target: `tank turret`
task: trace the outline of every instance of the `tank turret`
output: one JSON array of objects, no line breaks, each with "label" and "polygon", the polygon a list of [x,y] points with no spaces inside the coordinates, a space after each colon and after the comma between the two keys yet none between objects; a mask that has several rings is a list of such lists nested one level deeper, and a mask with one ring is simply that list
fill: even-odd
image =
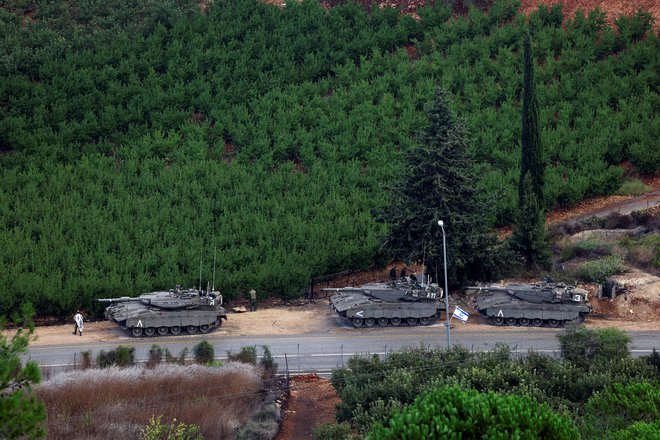
[{"label": "tank turret", "polygon": [[330,299],[330,303],[339,316],[350,321],[355,327],[392,326],[398,326],[404,323],[410,325],[428,325],[435,319],[439,318],[444,305],[440,300],[443,294],[443,290],[435,285],[428,286],[408,281],[394,281],[387,284],[383,283],[367,284],[360,287],[328,288],[321,290],[335,292]]},{"label": "tank turret", "polygon": [[547,325],[553,327],[564,326],[574,323],[581,323],[591,311],[591,307],[588,303],[588,292],[583,289],[561,283],[544,282],[539,283],[521,284],[510,284],[505,286],[475,287],[467,288],[480,291],[476,299],[476,306],[479,312],[488,317],[490,322],[495,325],[503,325],[538,326]]},{"label": "tank turret", "polygon": [[161,335],[177,335],[183,332],[191,334],[198,332],[206,333],[213,329],[221,326],[223,320],[227,319],[226,310],[221,306],[221,302],[216,291],[207,292],[195,289],[182,289],[178,286],[174,289],[148,293],[135,297],[103,298],[96,301],[110,304],[104,311],[106,319],[118,323],[123,330],[128,331],[133,337]]}]

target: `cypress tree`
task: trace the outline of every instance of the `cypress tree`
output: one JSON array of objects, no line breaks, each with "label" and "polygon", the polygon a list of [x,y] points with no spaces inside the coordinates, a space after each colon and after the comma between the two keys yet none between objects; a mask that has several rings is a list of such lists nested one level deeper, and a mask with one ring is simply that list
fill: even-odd
[{"label": "cypress tree", "polygon": [[539,117],[539,107],[535,89],[530,37],[527,33],[524,42],[524,67],[523,90],[522,131],[521,135],[522,151],[520,170],[519,191],[519,203],[522,207],[524,192],[524,182],[526,174],[530,173],[533,191],[540,206],[543,207],[544,195],[543,196],[545,168],[538,123]]},{"label": "cypress tree", "polygon": [[434,101],[428,111],[428,126],[419,137],[417,146],[406,153],[406,170],[401,180],[392,192],[392,203],[382,213],[382,219],[388,222],[390,228],[386,247],[397,256],[409,261],[425,261],[432,276],[443,274],[442,232],[437,222],[443,219],[446,236],[449,283],[455,284],[467,278],[483,278],[493,274],[499,268],[496,259],[503,254],[492,251],[497,239],[488,229],[487,220],[488,207],[476,190],[477,175],[474,160],[468,152],[467,134],[448,106],[446,93],[438,90]]},{"label": "cypress tree", "polygon": [[548,263],[550,258],[550,251],[546,239],[543,194],[545,166],[541,147],[540,132],[538,124],[539,114],[538,103],[534,86],[533,61],[529,34],[527,34],[524,43],[524,71],[522,125],[522,150],[520,170],[518,216],[512,239],[512,246],[525,259],[525,263],[528,268],[539,265],[544,265]]}]

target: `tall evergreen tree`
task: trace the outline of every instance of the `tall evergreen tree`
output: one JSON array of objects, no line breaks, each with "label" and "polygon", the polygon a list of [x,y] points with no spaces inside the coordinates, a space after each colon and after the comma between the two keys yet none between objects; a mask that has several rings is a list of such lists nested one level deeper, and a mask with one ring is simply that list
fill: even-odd
[{"label": "tall evergreen tree", "polygon": [[434,101],[428,111],[428,126],[420,135],[418,145],[406,153],[406,171],[402,179],[392,191],[393,201],[384,211],[382,217],[390,226],[386,247],[396,255],[410,261],[425,261],[430,274],[443,276],[443,265],[442,232],[437,222],[443,219],[446,234],[449,283],[455,285],[467,278],[483,278],[493,274],[498,266],[495,260],[501,254],[491,251],[497,240],[487,227],[487,205],[477,192],[475,185],[478,180],[472,156],[468,152],[467,134],[448,106],[446,93],[438,90]]},{"label": "tall evergreen tree", "polygon": [[520,170],[519,191],[519,203],[522,207],[524,194],[524,182],[527,172],[531,177],[533,190],[540,207],[543,207],[544,195],[545,162],[543,156],[539,125],[539,106],[535,88],[530,36],[526,34],[524,42],[524,68],[523,91],[522,129],[521,138],[522,150]]},{"label": "tall evergreen tree", "polygon": [[531,45],[529,34],[524,39],[524,63],[522,129],[522,150],[520,170],[518,216],[512,239],[513,248],[524,257],[526,266],[531,267],[548,264],[550,257],[550,251],[546,239],[543,194],[545,167],[541,145],[540,132],[538,124],[539,115],[538,102],[535,91]]}]

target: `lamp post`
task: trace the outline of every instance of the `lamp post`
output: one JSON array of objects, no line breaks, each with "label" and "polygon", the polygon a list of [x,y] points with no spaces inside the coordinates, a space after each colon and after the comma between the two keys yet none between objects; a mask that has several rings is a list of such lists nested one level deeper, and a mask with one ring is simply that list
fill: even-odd
[{"label": "lamp post", "polygon": [[446,316],[447,345],[448,350],[451,348],[450,325],[450,321],[448,297],[448,292],[447,269],[446,246],[445,237],[444,224],[443,220],[438,220],[438,225],[441,227],[443,239],[443,246],[444,268],[444,280],[445,290],[444,294],[445,298]]}]

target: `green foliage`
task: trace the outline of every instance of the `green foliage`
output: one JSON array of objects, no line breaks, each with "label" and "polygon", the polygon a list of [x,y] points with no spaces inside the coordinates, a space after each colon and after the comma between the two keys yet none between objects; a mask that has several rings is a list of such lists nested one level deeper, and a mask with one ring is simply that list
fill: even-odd
[{"label": "green foliage", "polygon": [[195,358],[195,362],[201,364],[210,364],[214,359],[215,355],[213,346],[207,341],[203,340],[196,344],[193,348],[193,353]]},{"label": "green foliage", "polygon": [[[420,11],[420,23],[389,8],[367,11],[350,1],[326,11],[316,2],[291,2],[283,9],[254,0],[214,1],[202,15],[197,0],[24,2],[19,0],[0,5],[0,302],[0,315],[18,309],[23,302],[33,302],[39,315],[68,316],[78,307],[101,312],[95,298],[134,294],[198,282],[200,247],[218,248],[218,287],[229,301],[248,289],[287,298],[303,290],[311,276],[370,266],[377,258],[389,225],[377,222],[372,213],[388,206],[388,183],[399,179],[427,116],[424,104],[432,100],[437,86],[453,94],[452,107],[471,137],[466,147],[476,160],[478,179],[470,183],[492,206],[481,214],[488,224],[508,224],[515,215],[520,151],[520,87],[523,67],[520,45],[527,28],[514,0],[496,0],[489,11],[472,8],[466,16],[453,19],[451,8],[438,1]],[[657,117],[659,36],[649,29],[648,15],[636,14],[608,27],[602,13],[579,14],[561,26],[561,9],[547,8],[531,14],[529,28],[536,57],[536,92],[540,102],[538,123],[547,160],[543,207],[575,203],[583,198],[616,191],[623,175],[618,163],[628,159],[639,169],[654,173],[659,163],[660,122]],[[203,277],[211,278],[212,268],[205,263]]]},{"label": "green foliage", "polygon": [[129,346],[125,346],[120,345],[116,349],[107,351],[101,350],[97,356],[96,361],[97,366],[101,368],[106,368],[112,366],[126,367],[135,365],[135,347]]},{"label": "green foliage", "polygon": [[506,345],[500,345],[491,352],[473,352],[461,347],[455,347],[451,350],[429,349],[423,347],[391,353],[383,360],[377,356],[350,358],[346,369],[333,370],[331,381],[341,400],[337,407],[336,417],[339,422],[349,422],[361,432],[366,434],[376,422],[386,426],[391,414],[405,408],[427,390],[455,385],[485,393],[490,392],[508,393],[528,397],[562,412],[582,413],[586,400],[612,383],[624,384],[657,379],[657,370],[644,359],[633,359],[620,341],[606,332],[598,348],[589,350],[590,360],[583,361],[586,355],[579,351],[584,343],[593,347],[586,338],[573,338],[571,342],[566,341],[563,346],[566,350],[575,349],[574,362],[534,352],[521,357],[516,357]]},{"label": "green foliage", "polygon": [[313,431],[313,440],[349,440],[353,438],[351,434],[351,429],[349,425],[344,423],[340,424],[333,424],[327,423],[316,426]]},{"label": "green foliage", "polygon": [[540,208],[533,190],[531,175],[527,174],[524,181],[524,189],[520,198],[521,202],[518,213],[516,222],[510,242],[512,249],[523,257],[526,265],[529,268],[540,266],[544,267],[549,265],[551,257],[550,248],[545,227],[545,216]]},{"label": "green foliage", "polygon": [[157,417],[152,417],[144,429],[140,433],[140,440],[202,440],[203,438],[199,432],[199,428],[193,424],[188,425],[182,422],[178,422],[174,418],[171,424],[164,424],[161,422],[162,416]]},{"label": "green foliage", "polygon": [[585,407],[586,414],[584,422],[587,427],[587,431],[590,437],[599,438],[606,434],[628,428],[632,423],[639,422],[652,423],[660,420],[660,384],[656,382],[631,383],[626,385],[615,383],[590,398]]},{"label": "green foliage", "polygon": [[245,363],[255,365],[257,364],[257,360],[256,347],[254,346],[249,346],[245,347],[241,347],[240,353],[234,354],[228,352],[227,355],[229,361],[232,361]]},{"label": "green foliage", "polygon": [[580,439],[580,434],[569,418],[555,413],[547,406],[539,404],[528,397],[521,397],[490,392],[485,394],[474,390],[464,390],[457,386],[451,386],[433,390],[418,398],[413,405],[398,413],[393,414],[388,427],[376,424],[366,439],[396,439],[405,438],[418,439],[467,438],[499,439],[510,438],[543,439],[547,438],[560,439]]},{"label": "green foliage", "polygon": [[186,358],[188,354],[189,350],[186,346],[180,352],[178,356],[174,356],[166,347],[165,352],[165,361],[168,363],[181,365],[185,365]]},{"label": "green foliage", "polygon": [[625,429],[608,433],[604,438],[607,440],[654,440],[660,437],[660,420],[649,423],[643,422],[635,422]]},{"label": "green foliage", "polygon": [[277,371],[278,364],[275,362],[273,357],[268,346],[263,345],[263,355],[259,361],[259,365],[261,366],[265,373],[265,377],[273,377]]},{"label": "green foliage", "polygon": [[624,259],[619,255],[612,255],[584,263],[579,267],[579,276],[586,281],[591,282],[603,283],[612,275],[620,273],[624,271]]},{"label": "green foliage", "polygon": [[650,188],[638,179],[624,181],[619,189],[614,194],[621,195],[627,195],[638,196],[650,191]]},{"label": "green foliage", "polygon": [[239,428],[235,435],[236,440],[269,440],[274,438],[279,430],[281,421],[280,406],[274,403],[265,403],[259,410],[255,412],[247,423]]},{"label": "green foliage", "polygon": [[46,419],[46,410],[43,404],[33,393],[31,388],[32,384],[40,383],[41,377],[41,372],[35,361],[27,361],[24,366],[20,356],[26,354],[29,342],[33,339],[34,325],[31,320],[34,315],[34,310],[28,302],[21,307],[20,313],[16,313],[11,319],[15,328],[11,331],[5,331],[6,322],[4,317],[0,317],[0,438],[37,438],[47,436],[42,424]]},{"label": "green foliage", "polygon": [[560,345],[563,358],[577,366],[586,370],[597,368],[602,368],[602,366],[609,363],[613,360],[625,359],[631,357],[628,349],[631,339],[625,332],[616,328],[590,329],[583,326],[572,326],[557,335]]},{"label": "green foliage", "polygon": [[442,219],[446,228],[447,256],[447,270],[453,285],[467,278],[482,278],[496,273],[499,268],[494,257],[495,236],[488,231],[484,213],[488,210],[485,200],[481,198],[474,185],[477,180],[475,164],[468,150],[468,137],[460,123],[449,108],[449,94],[440,90],[428,110],[428,124],[419,137],[420,145],[410,150],[406,155],[406,172],[393,190],[391,204],[382,210],[382,218],[391,225],[386,245],[399,257],[414,261],[428,260],[428,273],[435,274],[444,264],[443,249],[443,232],[437,223]]},{"label": "green foliage", "polygon": [[148,369],[149,368],[154,368],[161,363],[164,354],[164,350],[157,344],[153,344],[149,351],[149,357],[146,365]]}]

